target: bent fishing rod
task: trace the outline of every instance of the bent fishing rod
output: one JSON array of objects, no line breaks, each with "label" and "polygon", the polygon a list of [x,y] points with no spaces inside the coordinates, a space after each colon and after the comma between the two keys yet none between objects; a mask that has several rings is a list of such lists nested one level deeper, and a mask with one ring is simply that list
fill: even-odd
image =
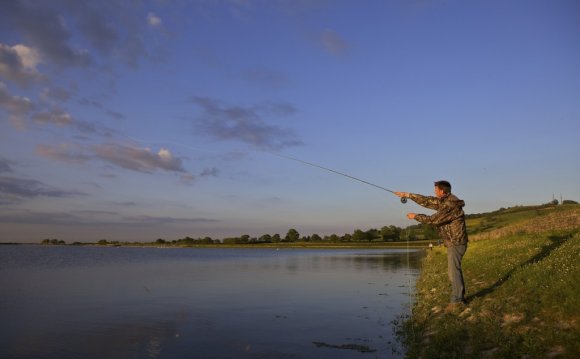
[{"label": "bent fishing rod", "polygon": [[[309,162],[289,156],[280,154],[278,153],[270,152],[271,154],[287,159],[311,166],[333,173],[352,179],[385,191],[395,194],[395,192],[391,190],[386,188],[369,182],[353,176],[331,169],[314,163]],[[406,203],[408,199],[404,197],[400,199],[401,203]]]}]

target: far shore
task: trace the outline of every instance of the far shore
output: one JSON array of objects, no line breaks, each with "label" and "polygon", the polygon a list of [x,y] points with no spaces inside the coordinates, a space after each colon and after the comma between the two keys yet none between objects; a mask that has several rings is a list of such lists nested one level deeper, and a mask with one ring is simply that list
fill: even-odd
[{"label": "far shore", "polygon": [[0,245],[20,245],[50,247],[98,247],[102,248],[111,247],[130,247],[167,249],[174,248],[227,248],[250,249],[268,248],[273,249],[424,249],[429,248],[430,243],[437,247],[437,243],[431,241],[417,240],[416,241],[400,242],[402,241],[392,242],[362,242],[326,243],[290,242],[266,243],[228,244],[190,244],[188,245],[174,244],[142,243],[138,242],[132,243],[110,244],[105,245],[94,243],[56,244],[23,243],[5,242],[0,242]]}]

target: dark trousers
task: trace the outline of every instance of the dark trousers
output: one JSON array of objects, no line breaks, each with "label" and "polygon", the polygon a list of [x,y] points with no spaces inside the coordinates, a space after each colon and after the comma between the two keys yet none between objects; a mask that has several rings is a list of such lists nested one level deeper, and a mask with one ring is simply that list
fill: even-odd
[{"label": "dark trousers", "polygon": [[452,303],[460,302],[465,300],[465,287],[461,264],[462,263],[462,259],[467,249],[467,244],[462,245],[453,245],[447,248],[448,270],[448,276],[452,286],[452,290],[450,300],[451,304]]}]

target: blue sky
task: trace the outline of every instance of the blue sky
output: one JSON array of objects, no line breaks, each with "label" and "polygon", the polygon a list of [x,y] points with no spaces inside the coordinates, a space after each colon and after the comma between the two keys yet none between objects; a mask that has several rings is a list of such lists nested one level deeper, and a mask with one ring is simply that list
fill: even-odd
[{"label": "blue sky", "polygon": [[122,240],[137,241],[209,236],[216,238],[241,235],[284,234],[293,227],[303,234],[341,234],[389,225],[405,226],[414,223],[404,218],[407,211],[430,213],[413,204],[402,205],[388,192],[272,154],[277,153],[313,162],[395,190],[431,194],[433,180],[449,179],[455,194],[466,201],[466,213],[477,213],[509,206],[546,203],[554,196],[580,201],[580,3],[576,1],[422,1],[229,0],[104,2],[63,0],[45,1],[3,1],[0,17],[0,241],[38,242],[45,237],[70,241]]}]

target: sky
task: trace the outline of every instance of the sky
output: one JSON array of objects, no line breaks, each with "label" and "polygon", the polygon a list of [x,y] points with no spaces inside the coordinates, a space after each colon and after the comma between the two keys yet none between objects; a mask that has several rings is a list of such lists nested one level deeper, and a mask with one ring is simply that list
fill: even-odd
[{"label": "sky", "polygon": [[292,227],[302,235],[338,235],[390,225],[407,226],[406,212],[432,213],[412,203],[401,204],[394,194],[281,156],[289,156],[332,169],[390,189],[432,195],[434,180],[450,180],[454,194],[466,201],[465,213],[480,213],[511,206],[547,203],[555,197],[580,201],[580,2],[573,0],[460,1],[456,0],[221,0],[163,1],[13,0],[0,3],[0,242],[38,242],[47,237],[69,242],[170,240],[187,236],[221,238],[244,235],[285,234]]}]

